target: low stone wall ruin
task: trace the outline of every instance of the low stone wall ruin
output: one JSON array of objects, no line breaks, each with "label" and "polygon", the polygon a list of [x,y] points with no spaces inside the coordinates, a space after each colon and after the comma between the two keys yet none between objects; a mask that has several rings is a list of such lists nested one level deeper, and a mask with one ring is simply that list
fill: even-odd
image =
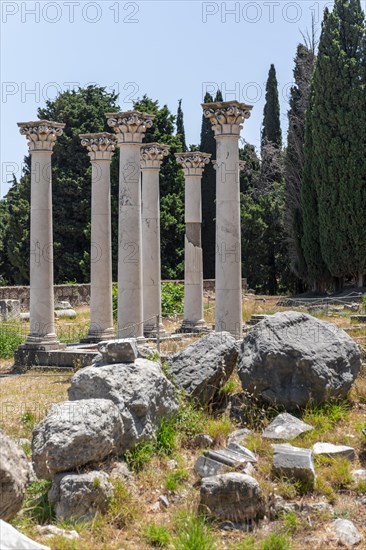
[{"label": "low stone wall ruin", "polygon": [[[55,303],[62,301],[68,301],[73,307],[89,303],[90,293],[90,284],[78,284],[72,285],[54,285],[55,299]],[[29,297],[30,293],[29,286],[0,286],[0,300],[12,299],[20,301],[21,310],[29,310]],[[204,291],[210,291],[214,292],[215,288],[215,279],[207,279],[203,281]],[[242,279],[243,285],[243,290],[247,289],[246,279]],[[184,284],[184,280],[177,280],[173,281],[162,281],[165,282],[174,282]]]}]

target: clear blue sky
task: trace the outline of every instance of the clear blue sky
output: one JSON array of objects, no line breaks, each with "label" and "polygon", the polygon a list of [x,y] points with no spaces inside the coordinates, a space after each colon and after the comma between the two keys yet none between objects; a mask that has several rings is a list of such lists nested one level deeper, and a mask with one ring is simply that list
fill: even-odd
[{"label": "clear blue sky", "polygon": [[292,81],[293,60],[297,44],[301,39],[300,31],[310,30],[313,13],[319,30],[324,6],[332,5],[333,1],[300,0],[296,2],[275,0],[233,2],[169,1],[104,1],[95,2],[80,0],[9,1],[1,0],[1,76],[2,86],[1,109],[1,197],[7,190],[11,169],[19,178],[22,159],[27,152],[26,139],[20,135],[16,123],[37,119],[37,108],[44,105],[46,98],[53,99],[58,90],[94,83],[119,90],[122,111],[131,108],[131,101],[145,93],[176,112],[178,99],[182,97],[187,143],[199,143],[202,110],[200,104],[206,89],[215,93],[218,85],[222,90],[225,100],[236,99],[254,104],[252,116],[245,124],[242,137],[258,147],[264,102],[265,84],[270,64],[275,63],[279,83],[282,128],[285,136],[288,92]]}]

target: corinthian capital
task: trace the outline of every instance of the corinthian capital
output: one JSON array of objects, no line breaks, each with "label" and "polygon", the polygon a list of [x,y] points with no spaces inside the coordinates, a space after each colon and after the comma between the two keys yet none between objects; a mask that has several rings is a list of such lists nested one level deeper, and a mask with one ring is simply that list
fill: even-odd
[{"label": "corinthian capital", "polygon": [[143,112],[135,111],[126,111],[128,112],[110,113],[106,113],[107,121],[108,125],[114,130],[117,135],[118,141],[119,144],[128,143],[141,143],[147,129],[151,127],[153,123],[154,116]]},{"label": "corinthian capital", "polygon": [[150,143],[148,144],[144,144],[141,148],[141,168],[147,170],[159,170],[162,162],[164,158],[169,154],[170,146],[157,143]]},{"label": "corinthian capital", "polygon": [[81,145],[87,148],[89,156],[91,161],[106,160],[110,161],[113,155],[118,140],[115,135],[107,132],[103,132],[101,133],[82,134],[79,136],[81,140]]},{"label": "corinthian capital", "polygon": [[201,152],[197,151],[192,152],[176,153],[175,156],[177,161],[181,166],[184,172],[185,176],[201,176],[205,165],[209,163],[211,156],[211,154]]},{"label": "corinthian capital", "polygon": [[210,119],[216,137],[219,136],[232,136],[239,137],[243,122],[250,117],[250,112],[253,106],[235,101],[231,101],[227,102],[222,102],[204,103],[202,104],[204,115],[205,117]]},{"label": "corinthian capital", "polygon": [[38,151],[43,152],[48,151],[52,151],[57,138],[62,135],[65,124],[46,120],[39,120],[37,121],[23,122],[17,123],[21,134],[26,136],[30,152],[34,152]]}]

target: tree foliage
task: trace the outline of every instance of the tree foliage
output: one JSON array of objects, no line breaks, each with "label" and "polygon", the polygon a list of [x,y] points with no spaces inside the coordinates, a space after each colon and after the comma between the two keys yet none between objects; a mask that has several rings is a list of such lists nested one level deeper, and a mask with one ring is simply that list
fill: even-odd
[{"label": "tree foliage", "polygon": [[309,104],[310,86],[315,63],[314,38],[310,44],[299,44],[296,53],[294,71],[294,84],[291,88],[289,101],[287,145],[285,160],[285,227],[288,244],[289,258],[291,271],[298,277],[304,280],[308,279],[307,267],[302,246],[303,230],[303,216],[301,196],[301,185],[304,167],[305,116]]},{"label": "tree foliage", "polygon": [[[311,111],[307,120],[306,168],[303,180],[303,197],[308,209],[306,217],[304,211],[304,240],[308,256],[311,252],[313,264],[312,275],[317,278],[323,271],[322,266],[323,262],[332,276],[339,278],[353,276],[359,279],[366,271],[366,227],[364,220],[366,197],[366,124],[364,64],[365,23],[359,0],[335,0],[333,12],[325,9],[317,61],[312,84]],[[310,218],[311,208],[317,221],[319,240],[314,238],[315,229]]]},{"label": "tree foliage", "polygon": [[187,151],[184,123],[184,117],[181,105],[182,105],[182,99],[180,99],[178,103],[178,107],[176,121],[177,136],[179,136],[181,141],[182,152],[183,151]]}]

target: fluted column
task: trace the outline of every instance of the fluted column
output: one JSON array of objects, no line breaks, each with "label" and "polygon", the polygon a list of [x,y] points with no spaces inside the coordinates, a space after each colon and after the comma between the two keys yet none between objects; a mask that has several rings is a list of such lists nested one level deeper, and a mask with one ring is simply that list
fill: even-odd
[{"label": "fluted column", "polygon": [[136,111],[117,113],[107,113],[108,125],[113,128],[117,136],[120,153],[119,191],[118,285],[118,338],[143,336],[143,292],[142,269],[142,238],[140,150],[142,140],[147,128],[152,126],[153,115]]},{"label": "fluted column", "polygon": [[[161,163],[164,157],[168,155],[169,151],[169,146],[156,143],[150,143],[142,146],[141,151],[142,193],[142,239],[143,261],[143,297],[144,331],[145,336],[151,336],[156,334],[157,326],[157,316],[161,317],[161,262],[160,239],[160,206],[159,175]],[[159,323],[160,332],[164,330],[162,323]]]},{"label": "fluted column", "polygon": [[51,160],[52,151],[57,138],[62,135],[65,124],[43,120],[18,123],[21,134],[27,137],[31,158],[31,201],[30,224],[30,331],[25,343],[21,348],[31,348],[41,350],[50,350],[59,348],[60,344],[56,336],[54,320],[54,276],[53,253],[52,183]]},{"label": "fluted column", "polygon": [[186,227],[185,242],[185,269],[184,292],[184,318],[181,329],[182,332],[193,332],[201,330],[205,326],[203,307],[203,268],[201,234],[202,213],[201,202],[201,179],[205,164],[209,162],[211,155],[206,153],[195,151],[175,154],[178,163],[182,167],[185,177],[185,223]]},{"label": "fluted column", "polygon": [[238,142],[243,121],[250,116],[251,106],[235,101],[221,102],[207,103],[202,105],[205,117],[210,119],[214,132],[217,144],[216,165],[216,250],[215,271],[216,275],[215,292],[216,303],[215,312],[215,330],[219,332],[224,330],[228,331],[238,338],[242,336],[242,295],[241,272],[241,239],[240,206],[239,157]]},{"label": "fluted column", "polygon": [[84,134],[80,135],[82,145],[86,147],[91,161],[92,169],[91,202],[91,235],[90,276],[91,285],[90,294],[90,326],[87,337],[82,341],[96,342],[114,338],[112,295],[112,264],[111,241],[111,203],[110,180],[110,167],[117,140],[114,134],[104,132],[102,133]]}]

